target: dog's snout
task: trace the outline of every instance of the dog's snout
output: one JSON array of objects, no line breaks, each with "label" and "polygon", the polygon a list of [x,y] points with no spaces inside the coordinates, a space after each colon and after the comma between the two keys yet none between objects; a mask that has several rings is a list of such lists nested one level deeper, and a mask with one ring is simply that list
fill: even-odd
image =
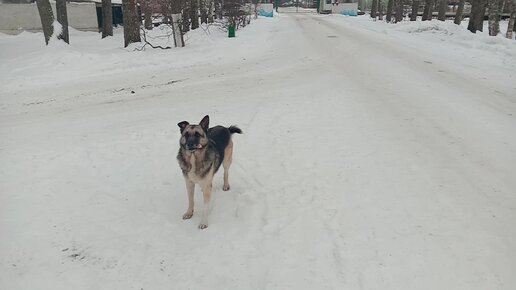
[{"label": "dog's snout", "polygon": [[197,148],[197,144],[192,142],[188,142],[187,144],[186,142],[186,148],[189,150],[195,149]]}]

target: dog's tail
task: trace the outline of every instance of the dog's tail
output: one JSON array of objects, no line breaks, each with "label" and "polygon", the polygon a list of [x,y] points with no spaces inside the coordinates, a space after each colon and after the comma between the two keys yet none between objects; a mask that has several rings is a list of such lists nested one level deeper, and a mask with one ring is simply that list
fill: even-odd
[{"label": "dog's tail", "polygon": [[238,133],[236,134],[241,134],[243,133],[242,130],[238,127],[234,125],[231,125],[228,129],[231,134]]}]

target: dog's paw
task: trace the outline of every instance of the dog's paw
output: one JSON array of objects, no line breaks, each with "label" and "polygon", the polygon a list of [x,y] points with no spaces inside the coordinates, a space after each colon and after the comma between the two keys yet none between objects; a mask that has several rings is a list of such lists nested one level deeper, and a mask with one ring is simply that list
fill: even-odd
[{"label": "dog's paw", "polygon": [[199,226],[199,229],[205,229],[209,226],[206,224],[200,223],[202,224],[199,224],[198,228]]},{"label": "dog's paw", "polygon": [[223,191],[228,191],[230,188],[229,184],[225,184],[227,185],[223,185]]},{"label": "dog's paw", "polygon": [[193,211],[188,211],[183,215],[183,219],[190,219],[193,215]]}]

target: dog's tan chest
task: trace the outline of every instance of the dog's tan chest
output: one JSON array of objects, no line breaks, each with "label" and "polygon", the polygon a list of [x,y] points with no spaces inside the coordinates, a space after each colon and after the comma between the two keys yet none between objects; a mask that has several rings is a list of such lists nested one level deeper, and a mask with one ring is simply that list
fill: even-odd
[{"label": "dog's tan chest", "polygon": [[196,182],[198,181],[198,177],[196,174],[196,161],[195,154],[191,154],[191,155],[188,159],[187,157],[187,161],[189,164],[189,170],[187,173],[187,175],[188,179],[194,182]]},{"label": "dog's tan chest", "polygon": [[190,154],[192,155],[188,158],[189,166],[190,170],[187,172],[187,176],[189,180],[196,183],[200,183],[204,178],[201,178],[197,173],[197,159],[195,154]]}]

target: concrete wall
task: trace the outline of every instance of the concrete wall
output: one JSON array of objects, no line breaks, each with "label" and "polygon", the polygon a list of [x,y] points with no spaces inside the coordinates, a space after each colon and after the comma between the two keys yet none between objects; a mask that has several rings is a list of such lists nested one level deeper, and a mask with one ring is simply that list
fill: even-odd
[{"label": "concrete wall", "polygon": [[[36,3],[31,4],[0,4],[0,32],[10,34],[18,34],[25,30],[28,31],[41,31],[41,22]],[[98,27],[95,3],[67,3],[67,7],[69,26],[79,30],[90,31],[98,31]],[[55,16],[56,10],[55,3],[52,3],[52,8]]]}]

